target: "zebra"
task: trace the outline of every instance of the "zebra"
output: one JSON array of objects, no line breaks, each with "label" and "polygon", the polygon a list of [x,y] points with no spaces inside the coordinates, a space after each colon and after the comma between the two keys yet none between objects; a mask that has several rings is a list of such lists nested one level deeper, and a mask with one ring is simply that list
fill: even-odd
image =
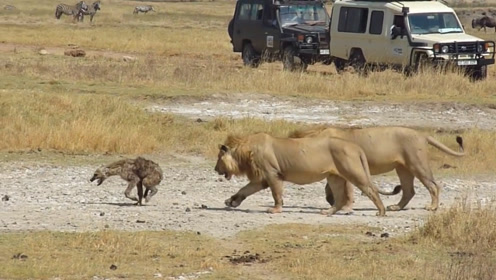
[{"label": "zebra", "polygon": [[61,15],[64,14],[68,15],[72,15],[75,21],[80,16],[82,12],[86,11],[88,8],[87,4],[83,1],[79,1],[76,5],[71,5],[61,4],[57,5],[56,9],[55,14],[56,19],[60,19]]},{"label": "zebra", "polygon": [[87,10],[82,12],[79,17],[78,20],[79,21],[84,21],[84,15],[89,15],[90,17],[90,22],[92,22],[92,20],[97,11],[101,9],[100,4],[101,6],[101,1],[99,0],[89,5]]},{"label": "zebra", "polygon": [[151,11],[155,12],[154,8],[152,6],[148,5],[143,5],[145,6],[136,6],[133,12],[133,14],[139,14],[137,13],[142,12],[146,14],[147,12]]}]

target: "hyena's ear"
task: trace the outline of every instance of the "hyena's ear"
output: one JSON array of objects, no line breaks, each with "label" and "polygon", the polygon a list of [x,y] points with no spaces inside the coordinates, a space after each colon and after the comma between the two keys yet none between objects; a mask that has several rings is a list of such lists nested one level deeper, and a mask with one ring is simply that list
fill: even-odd
[{"label": "hyena's ear", "polygon": [[102,167],[101,169],[102,173],[106,176],[108,174],[109,170],[109,168],[107,167]]}]

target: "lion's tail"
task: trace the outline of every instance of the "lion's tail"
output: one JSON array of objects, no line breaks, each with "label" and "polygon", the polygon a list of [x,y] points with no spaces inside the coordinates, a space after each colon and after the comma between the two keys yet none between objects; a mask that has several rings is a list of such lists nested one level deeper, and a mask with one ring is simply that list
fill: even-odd
[{"label": "lion's tail", "polygon": [[[391,192],[384,191],[378,188],[373,184],[371,183],[370,185],[371,187],[376,189],[379,194],[391,196],[389,195],[395,195],[401,192],[401,185],[397,185]],[[368,178],[369,182],[371,182],[370,171],[367,159],[365,155],[366,154],[362,152],[360,156],[360,159],[365,172]]]},{"label": "lion's tail", "polygon": [[461,152],[457,152],[452,150],[443,144],[432,137],[431,136],[427,136],[427,142],[433,146],[446,153],[453,156],[461,157],[465,155],[464,150],[463,144],[463,140],[461,136],[457,136],[455,141],[459,144],[459,148]]}]

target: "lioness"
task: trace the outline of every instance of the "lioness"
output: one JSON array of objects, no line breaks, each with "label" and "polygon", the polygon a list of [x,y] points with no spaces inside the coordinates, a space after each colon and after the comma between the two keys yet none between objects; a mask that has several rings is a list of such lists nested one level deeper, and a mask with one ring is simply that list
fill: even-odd
[{"label": "lioness", "polygon": [[268,210],[269,213],[278,213],[282,212],[283,201],[282,197],[283,191],[283,181],[288,181],[300,185],[313,183],[326,179],[336,197],[336,203],[329,209],[328,214],[332,215],[343,208],[348,200],[345,187],[346,181],[350,181],[367,195],[379,209],[378,216],[385,216],[385,208],[378,194],[377,188],[371,183],[369,169],[365,154],[359,146],[350,142],[335,138],[304,138],[300,139],[276,138],[264,133],[260,133],[242,137],[228,136],[224,144],[219,146],[218,160],[214,170],[220,175],[224,175],[228,181],[234,175],[240,176],[246,175],[250,182],[235,194],[225,201],[227,207],[237,207],[249,196],[269,186],[276,205]]},{"label": "lioness", "polygon": [[[439,205],[439,197],[440,187],[435,181],[428,160],[428,144],[429,144],[450,155],[460,157],[465,155],[463,151],[463,140],[459,135],[456,139],[462,152],[456,152],[450,149],[430,136],[427,136],[413,129],[401,127],[377,127],[358,129],[346,129],[321,126],[303,130],[297,130],[290,134],[290,138],[313,137],[336,137],[354,142],[362,148],[366,155],[372,176],[373,175],[385,173],[395,169],[400,180],[402,193],[402,197],[398,204],[388,206],[387,210],[396,211],[403,209],[413,197],[415,193],[414,188],[414,178],[417,177],[424,185],[428,190],[432,199],[431,204],[426,206],[426,210],[436,210]],[[333,202],[333,192],[326,184],[326,199],[332,206]],[[350,199],[347,203],[347,207],[350,208],[353,202],[352,190],[347,192],[351,194]],[[353,188],[348,184],[347,189]]]}]

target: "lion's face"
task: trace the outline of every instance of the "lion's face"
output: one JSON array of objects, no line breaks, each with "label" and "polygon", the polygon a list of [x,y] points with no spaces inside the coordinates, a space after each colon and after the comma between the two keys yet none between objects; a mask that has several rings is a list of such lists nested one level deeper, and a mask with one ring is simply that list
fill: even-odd
[{"label": "lion's face", "polygon": [[231,149],[228,147],[224,145],[219,145],[219,150],[218,159],[215,167],[215,171],[220,175],[224,175],[227,180],[230,180],[234,174],[236,174],[238,169],[237,167],[238,165],[236,161],[232,156]]},{"label": "lion's face", "polygon": [[104,171],[105,171],[104,168],[102,172],[102,168],[100,168],[96,170],[93,176],[90,180],[90,182],[93,182],[94,180],[98,180],[97,182],[97,186],[101,185],[107,177]]}]

